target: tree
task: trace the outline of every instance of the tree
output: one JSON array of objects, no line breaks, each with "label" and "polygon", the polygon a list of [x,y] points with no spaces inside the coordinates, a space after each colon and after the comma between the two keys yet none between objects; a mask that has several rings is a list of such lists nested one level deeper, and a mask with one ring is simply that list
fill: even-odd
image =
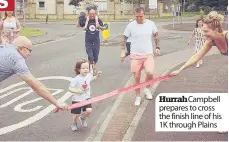
[{"label": "tree", "polygon": [[201,6],[205,6],[203,4],[203,0],[195,0],[194,3],[197,9],[199,9]]},{"label": "tree", "polygon": [[228,0],[219,0],[219,9],[222,10],[226,11],[227,9],[228,4]]},{"label": "tree", "polygon": [[[22,10],[23,14],[23,26],[25,26],[26,10],[27,6],[27,0],[16,0],[17,3],[15,3],[19,5],[19,8],[20,14]],[[15,12],[15,14],[16,14],[16,13]]]},{"label": "tree", "polygon": [[214,7],[218,7],[219,5],[219,0],[203,0],[203,5],[205,6]]},{"label": "tree", "polygon": [[228,0],[194,0],[194,3],[197,9],[201,8],[199,7],[206,8],[212,8],[216,10],[225,10],[227,5],[228,5]]},{"label": "tree", "polygon": [[97,5],[94,3],[88,3],[86,6],[86,10],[88,11],[92,9],[97,10],[98,10],[98,5]]},{"label": "tree", "polygon": [[125,3],[134,4],[136,4],[137,6],[141,6],[140,5],[142,1],[143,0],[124,0]]},{"label": "tree", "polygon": [[23,0],[16,0],[16,5],[17,5],[16,9],[20,14],[24,11],[22,10],[27,7],[27,0],[24,0],[24,6],[23,4]]},{"label": "tree", "polygon": [[74,5],[72,6],[79,7],[80,6],[80,2],[84,0],[70,0],[69,5]]},{"label": "tree", "polygon": [[177,7],[180,2],[179,0],[169,0],[168,3],[168,5],[172,8],[172,12],[174,9],[176,12]]}]

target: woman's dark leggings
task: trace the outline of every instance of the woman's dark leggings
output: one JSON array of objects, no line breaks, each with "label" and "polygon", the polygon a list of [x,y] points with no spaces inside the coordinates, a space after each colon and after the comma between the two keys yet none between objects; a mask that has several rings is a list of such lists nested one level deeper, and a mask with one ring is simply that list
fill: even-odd
[{"label": "woman's dark leggings", "polygon": [[98,61],[98,59],[100,48],[100,39],[96,39],[96,40],[88,42],[88,40],[85,45],[86,47],[86,52],[88,56],[88,59],[91,64],[94,63],[95,65]]}]

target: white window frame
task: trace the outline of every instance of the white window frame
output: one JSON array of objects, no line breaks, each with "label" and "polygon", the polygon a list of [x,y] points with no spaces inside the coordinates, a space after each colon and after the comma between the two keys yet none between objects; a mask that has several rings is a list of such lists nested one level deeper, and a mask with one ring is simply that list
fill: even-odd
[{"label": "white window frame", "polygon": [[98,10],[102,12],[107,12],[108,10],[107,1],[97,1],[93,2],[97,5],[98,5]]}]

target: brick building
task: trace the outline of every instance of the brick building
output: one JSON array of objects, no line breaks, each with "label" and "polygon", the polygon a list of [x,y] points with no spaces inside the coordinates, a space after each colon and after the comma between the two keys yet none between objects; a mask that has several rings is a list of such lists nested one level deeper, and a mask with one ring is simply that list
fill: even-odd
[{"label": "brick building", "polygon": [[[31,19],[44,19],[48,14],[50,19],[75,19],[79,13],[85,9],[85,5],[89,2],[89,0],[85,0],[82,2],[80,7],[76,8],[74,7],[76,6],[69,5],[69,0],[25,0],[26,2],[26,9],[25,7],[26,14],[26,18]],[[109,20],[114,19],[126,19],[133,18],[133,8],[137,7],[136,6],[136,5],[129,4],[124,2],[124,0],[93,0],[93,2],[97,4],[99,8],[99,14],[101,18]],[[163,6],[162,2],[158,2],[158,7],[160,7],[159,13],[162,13],[163,7]],[[141,0],[141,2],[140,6],[147,7],[147,3],[143,0]],[[22,19],[22,12],[17,12],[17,16]]]}]

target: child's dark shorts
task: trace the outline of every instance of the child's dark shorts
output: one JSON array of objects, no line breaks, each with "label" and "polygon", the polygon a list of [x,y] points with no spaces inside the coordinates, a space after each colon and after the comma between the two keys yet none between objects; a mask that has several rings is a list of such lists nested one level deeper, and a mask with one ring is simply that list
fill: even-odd
[{"label": "child's dark shorts", "polygon": [[[89,104],[85,106],[84,106],[74,109],[71,110],[71,113],[74,114],[81,114],[81,111],[84,111],[82,112],[86,111],[87,108],[92,108],[92,106],[93,105]],[[72,104],[79,103],[79,102],[72,101]]]}]

